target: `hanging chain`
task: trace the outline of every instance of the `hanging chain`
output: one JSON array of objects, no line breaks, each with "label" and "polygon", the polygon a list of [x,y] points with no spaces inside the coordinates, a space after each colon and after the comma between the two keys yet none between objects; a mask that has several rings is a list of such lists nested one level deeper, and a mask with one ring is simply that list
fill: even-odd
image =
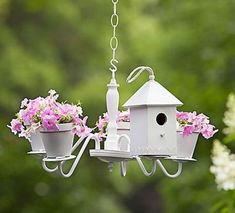
[{"label": "hanging chain", "polygon": [[115,79],[115,73],[117,70],[116,62],[117,64],[118,62],[118,60],[116,58],[116,51],[118,47],[118,40],[116,36],[116,29],[118,25],[119,19],[117,12],[117,6],[118,0],[112,0],[113,6],[113,13],[111,17],[111,24],[113,28],[113,31],[112,36],[110,40],[110,45],[112,52],[112,59],[110,60],[111,68],[109,69],[112,73],[112,79],[116,80]]}]

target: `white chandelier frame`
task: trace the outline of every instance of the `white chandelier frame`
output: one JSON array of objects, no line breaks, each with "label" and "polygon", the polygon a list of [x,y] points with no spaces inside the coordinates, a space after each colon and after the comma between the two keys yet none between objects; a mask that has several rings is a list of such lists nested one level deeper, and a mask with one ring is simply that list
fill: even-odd
[{"label": "white chandelier frame", "polygon": [[[49,173],[53,173],[58,171],[63,177],[67,178],[72,176],[75,170],[79,163],[81,158],[89,143],[93,140],[95,143],[95,149],[90,151],[90,155],[92,156],[92,152],[93,151],[99,152],[93,155],[102,161],[108,163],[108,167],[111,173],[112,171],[114,163],[120,163],[120,168],[121,176],[126,176],[127,170],[127,162],[132,160],[136,160],[141,170],[145,176],[152,176],[156,173],[157,164],[165,176],[172,178],[176,178],[181,174],[182,170],[182,164],[187,160],[179,160],[175,159],[178,165],[177,173],[171,175],[165,168],[160,160],[160,159],[166,157],[156,156],[141,156],[147,158],[152,161],[152,169],[149,173],[145,167],[140,156],[130,156],[129,153],[124,157],[122,156],[128,153],[119,151],[121,152],[109,150],[102,150],[100,146],[100,142],[96,134],[91,134],[86,137],[81,137],[74,145],[72,149],[72,154],[78,149],[79,145],[83,144],[77,156],[72,155],[71,154],[72,158],[62,158],[60,159],[48,158],[43,154],[44,158],[42,160],[42,167],[45,171]],[[68,160],[75,158],[75,159],[71,167],[67,173],[65,173],[63,167],[64,163]],[[47,166],[47,162],[57,162],[57,166],[54,168],[50,168]],[[130,141],[128,135],[120,135],[118,141],[123,137]],[[116,155],[112,154],[116,152]]]},{"label": "white chandelier frame", "polygon": [[[46,157],[46,154],[38,153],[38,155],[42,156],[42,167],[47,173],[59,172],[63,177],[67,178],[72,176],[80,161],[89,143],[93,141],[95,142],[95,149],[90,149],[90,156],[95,157],[104,162],[108,163],[109,170],[112,171],[113,165],[115,163],[119,163],[121,176],[126,176],[127,170],[127,161],[136,160],[141,170],[145,176],[152,176],[156,173],[157,165],[166,177],[172,178],[176,178],[182,173],[183,163],[195,160],[193,159],[186,159],[162,155],[153,155],[131,156],[130,151],[131,141],[129,136],[125,134],[118,135],[117,130],[117,125],[116,120],[118,112],[119,100],[118,84],[115,77],[117,69],[116,65],[118,62],[116,58],[116,51],[118,47],[118,40],[116,36],[116,29],[118,25],[119,19],[117,12],[117,8],[118,0],[112,0],[113,6],[113,13],[111,17],[111,24],[113,28],[113,33],[110,42],[110,46],[112,50],[112,57],[110,61],[111,66],[110,70],[112,73],[112,77],[109,84],[107,85],[108,89],[106,96],[107,112],[109,116],[109,120],[107,128],[107,137],[104,143],[104,149],[101,149],[100,142],[97,134],[90,134],[86,137],[79,138],[72,148],[72,154],[79,149],[78,155],[72,155],[69,157],[63,158],[50,158]],[[153,71],[150,67],[142,66],[132,71],[126,81],[130,83],[136,79],[143,71],[149,71],[149,80],[154,80],[155,76]],[[162,159],[171,160],[176,162],[178,166],[177,170],[175,174],[170,174],[161,162]],[[141,158],[149,159],[152,163],[152,168],[150,172],[146,170],[145,166]],[[71,168],[66,173],[64,170],[65,161],[74,159]],[[53,168],[49,168],[47,164],[49,162],[55,162],[58,164]],[[29,154],[37,154],[35,153],[29,152]],[[127,147],[123,150],[121,147]]]}]

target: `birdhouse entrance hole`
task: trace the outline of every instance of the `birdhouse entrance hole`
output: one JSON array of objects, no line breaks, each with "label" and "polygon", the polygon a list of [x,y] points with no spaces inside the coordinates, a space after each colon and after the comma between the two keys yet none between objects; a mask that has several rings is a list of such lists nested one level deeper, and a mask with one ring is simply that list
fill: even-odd
[{"label": "birdhouse entrance hole", "polygon": [[156,118],[156,122],[160,125],[161,125],[161,126],[165,124],[167,120],[167,116],[163,113],[159,113]]}]

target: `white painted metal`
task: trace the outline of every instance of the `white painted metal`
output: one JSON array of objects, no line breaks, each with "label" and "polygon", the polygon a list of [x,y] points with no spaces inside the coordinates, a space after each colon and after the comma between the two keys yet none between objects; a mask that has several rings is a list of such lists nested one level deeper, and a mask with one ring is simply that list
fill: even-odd
[{"label": "white painted metal", "polygon": [[58,166],[57,166],[54,168],[49,168],[46,163],[47,162],[42,160],[42,167],[46,172],[51,173],[52,173],[58,170]]},{"label": "white painted metal", "polygon": [[177,162],[185,163],[190,162],[196,162],[197,160],[193,158],[187,158],[171,156],[172,157],[163,158],[166,160],[171,160]]},{"label": "white painted metal", "polygon": [[197,141],[199,134],[200,133],[195,132],[188,136],[183,136],[182,132],[181,131],[177,131],[177,155],[175,155],[179,158],[187,158],[191,159],[193,156]]},{"label": "white painted metal", "polygon": [[52,131],[40,130],[41,135],[42,139],[46,152],[47,157],[50,158],[64,157],[68,157],[71,155],[73,142],[74,136],[71,132],[72,128],[72,124],[70,123],[68,124],[60,124],[58,125],[59,129],[58,131]]},{"label": "white painted metal", "polygon": [[27,152],[27,154],[32,155],[45,156],[46,152],[45,150],[43,151],[31,151]]},{"label": "white painted metal", "polygon": [[129,152],[121,151],[104,150],[100,149],[101,150],[97,150],[93,149],[94,150],[90,150],[90,156],[92,157],[96,157],[102,161],[105,162],[110,163],[117,162],[121,162],[127,160],[131,160],[132,158]]},{"label": "white painted metal", "polygon": [[85,150],[91,140],[94,140],[95,142],[95,150],[99,150],[100,148],[100,142],[97,136],[93,134],[90,134],[85,140],[79,152],[76,157],[75,161],[73,162],[72,166],[69,171],[68,173],[64,173],[63,168],[64,161],[63,163],[62,161],[59,165],[59,171],[62,176],[67,178],[71,176],[75,170]]},{"label": "white painted metal", "polygon": [[110,62],[111,66],[110,70],[112,73],[112,77],[110,82],[108,85],[108,89],[106,97],[107,109],[107,110],[109,117],[109,122],[107,128],[107,138],[105,142],[104,149],[107,150],[120,150],[119,144],[118,143],[117,124],[116,124],[118,109],[119,104],[119,100],[118,85],[115,78],[115,74],[117,70],[116,62],[117,64],[118,62],[116,58],[116,51],[118,47],[118,40],[116,36],[116,29],[118,25],[118,20],[119,22],[117,11],[117,6],[118,0],[112,0],[113,6],[113,13],[111,17],[111,24],[113,28],[113,32],[112,36],[110,40],[110,46],[112,50],[112,58]]},{"label": "white painted metal", "polygon": [[[44,170],[50,173],[52,173],[58,170],[59,167],[57,165],[56,167],[51,169],[52,168],[50,168],[46,165],[46,161],[42,161],[42,166]],[[76,150],[79,145],[81,144],[85,137],[80,137],[82,138],[79,138],[77,142],[73,145],[72,149],[72,153]],[[61,158],[58,160],[61,161]],[[66,159],[67,161],[67,158]]]},{"label": "white painted metal", "polygon": [[166,89],[164,87],[154,80],[150,80],[144,84],[123,106],[129,108],[129,107],[142,106],[144,105],[149,106],[153,105],[154,106],[181,106],[182,102],[180,101]]},{"label": "white painted metal", "polygon": [[125,161],[121,161],[120,164],[120,168],[121,176],[124,177],[126,176],[127,170],[127,164],[126,166],[127,162]]},{"label": "white painted metal", "polygon": [[145,176],[153,176],[155,174],[156,170],[156,164],[157,166],[156,161],[157,160],[152,160],[152,170],[153,171],[149,172],[146,170],[144,165],[140,157],[135,157],[135,160],[136,158],[138,164],[140,167],[142,171]]},{"label": "white painted metal", "polygon": [[49,162],[63,162],[69,160],[71,160],[77,157],[75,155],[71,155],[67,157],[57,157],[53,158],[47,157],[43,158],[42,161]]},{"label": "white painted metal", "polygon": [[182,167],[183,169],[182,165],[182,162],[178,162],[178,168],[176,173],[174,174],[169,174],[165,168],[164,167],[160,160],[157,160],[157,162],[159,166],[164,174],[165,175],[168,177],[172,178],[176,178],[177,177],[182,173]]},{"label": "white painted metal", "polygon": [[155,79],[154,70],[153,72],[152,68],[145,66],[141,66],[139,67],[138,67],[132,71],[129,75],[127,79],[127,82],[130,83],[137,79],[140,74],[145,71],[147,71],[149,74],[149,80],[153,80]]},{"label": "white painted metal", "polygon": [[[72,154],[78,147],[86,137],[83,136],[82,138],[81,136],[73,146],[72,149]],[[98,145],[97,144],[97,146],[98,146]]]},{"label": "white painted metal", "polygon": [[124,134],[130,136],[130,122],[120,122],[118,123],[117,132],[119,136]]},{"label": "white painted metal", "polygon": [[118,85],[117,86],[116,82],[112,81],[108,86],[108,90],[106,98],[107,106],[107,110],[109,117],[109,122],[107,128],[107,138],[104,144],[105,144],[104,148],[107,150],[120,150],[118,143],[118,137],[119,137],[117,133],[117,123],[116,123],[118,111],[119,98],[119,94],[117,89]]},{"label": "white painted metal", "polygon": [[39,153],[45,153],[45,149],[40,135],[40,131],[39,130],[35,130],[37,131],[31,135],[30,139],[29,143],[30,142],[31,147],[32,151],[36,153],[36,152]]}]

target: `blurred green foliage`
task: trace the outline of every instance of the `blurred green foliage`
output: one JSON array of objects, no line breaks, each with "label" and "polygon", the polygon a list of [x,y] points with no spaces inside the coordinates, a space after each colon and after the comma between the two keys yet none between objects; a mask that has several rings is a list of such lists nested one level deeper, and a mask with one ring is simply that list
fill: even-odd
[{"label": "blurred green foliage", "polygon": [[[71,179],[64,179],[55,174],[51,175],[42,170],[39,158],[26,155],[30,145],[24,140],[19,139],[12,135],[6,126],[19,108],[20,101],[25,97],[33,98],[40,95],[44,96],[51,87],[61,94],[61,99],[73,102],[81,101],[85,112],[89,117],[90,125],[94,125],[97,118],[105,109],[105,101],[106,85],[110,79],[109,62],[111,55],[109,41],[111,34],[110,18],[112,11],[111,1],[57,0],[0,0],[0,115],[1,119],[0,146],[0,212],[18,212],[22,213],[41,212],[129,212],[176,212],[181,213],[210,212],[223,192],[218,192],[212,176],[209,172],[211,143],[200,139],[195,155],[198,160],[195,164],[190,163],[185,165],[183,174],[175,180],[169,179],[158,173],[153,177],[145,178],[134,161],[129,163],[127,178],[121,178],[117,166],[112,174],[109,174],[105,164],[89,157],[88,151]],[[223,128],[222,118],[228,93],[235,90],[235,0],[180,0],[127,0],[123,1],[119,0],[120,25],[118,31],[118,35],[120,43],[118,51],[119,69],[117,76],[120,86],[121,105],[147,78],[143,76],[132,85],[127,85],[124,80],[132,69],[140,65],[148,65],[155,69],[157,79],[186,104],[180,110],[204,112],[219,129]],[[221,131],[216,138],[223,137]],[[174,170],[174,165],[169,164],[170,169]]]}]

